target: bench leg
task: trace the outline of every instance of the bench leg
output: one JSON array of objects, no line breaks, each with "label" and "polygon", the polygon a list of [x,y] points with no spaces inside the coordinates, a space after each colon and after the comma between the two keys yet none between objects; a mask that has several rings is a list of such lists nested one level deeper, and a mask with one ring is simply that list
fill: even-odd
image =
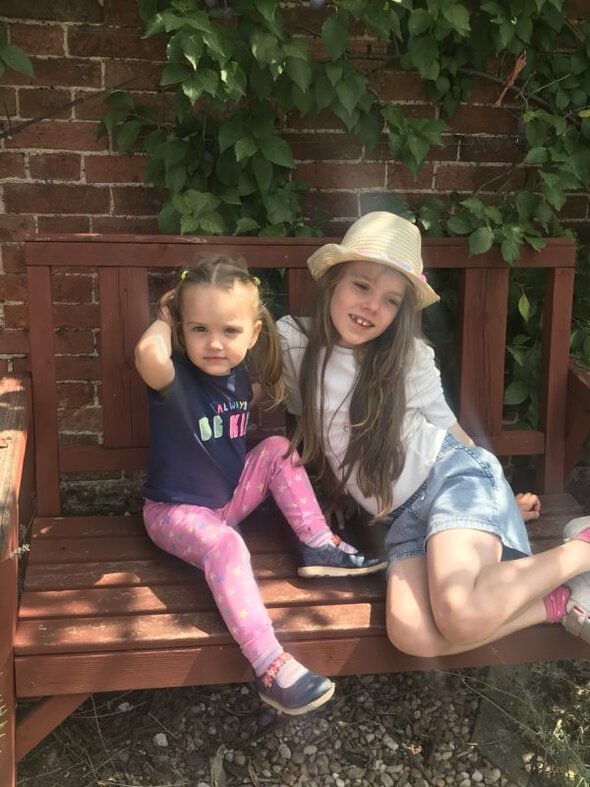
[{"label": "bench leg", "polygon": [[87,694],[73,694],[71,695],[61,695],[43,699],[17,724],[16,733],[16,760],[19,761],[49,734],[77,708],[91,695]]},{"label": "bench leg", "polygon": [[16,711],[14,693],[14,681],[12,660],[11,658],[0,672],[0,784],[7,787],[15,787],[16,783],[15,722]]}]

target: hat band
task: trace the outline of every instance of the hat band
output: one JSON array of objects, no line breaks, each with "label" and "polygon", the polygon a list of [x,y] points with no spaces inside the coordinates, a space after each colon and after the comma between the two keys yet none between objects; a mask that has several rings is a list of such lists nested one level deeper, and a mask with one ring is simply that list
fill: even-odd
[{"label": "hat band", "polygon": [[367,249],[357,247],[354,251],[358,254],[375,259],[380,259],[386,262],[391,263],[402,268],[407,271],[417,276],[414,267],[411,263],[402,261],[394,257],[383,252]]}]

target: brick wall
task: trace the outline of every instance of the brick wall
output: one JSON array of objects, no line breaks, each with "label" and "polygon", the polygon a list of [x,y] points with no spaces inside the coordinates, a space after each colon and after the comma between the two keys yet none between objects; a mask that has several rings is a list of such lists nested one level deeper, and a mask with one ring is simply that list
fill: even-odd
[{"label": "brick wall", "polygon": [[[34,80],[9,72],[0,80],[0,103],[4,131],[38,116],[51,114],[50,118],[34,124],[0,142],[0,174],[3,183],[0,201],[0,321],[0,372],[27,369],[26,296],[21,241],[31,233],[78,232],[156,233],[161,194],[142,183],[144,160],[141,156],[117,155],[104,139],[96,139],[96,125],[105,108],[101,97],[93,97],[100,91],[127,81],[139,101],[157,104],[163,100],[156,87],[163,54],[162,39],[141,39],[142,27],[133,0],[2,0],[0,20],[8,25],[10,40],[24,49],[33,59],[36,76]],[[500,86],[482,79],[468,104],[459,108],[442,148],[436,148],[416,182],[407,170],[390,159],[385,144],[369,152],[328,116],[310,123],[292,120],[285,132],[297,159],[296,175],[312,186],[306,207],[334,217],[325,229],[336,234],[360,213],[383,206],[386,196],[395,192],[411,199],[457,190],[466,194],[494,192],[518,151],[518,120],[509,107],[493,107]],[[382,61],[366,59],[365,67],[381,96],[404,103],[412,114],[423,117],[436,115],[416,74],[384,67]],[[573,196],[564,213],[578,227],[586,221],[588,209],[586,196]],[[322,17],[303,3],[293,12],[307,27],[319,27]],[[84,354],[89,339],[82,334],[61,337],[71,354]],[[590,4],[586,0],[570,0],[571,17],[590,17]],[[66,296],[90,305],[93,295],[82,287]],[[88,100],[63,109],[56,109],[83,98]],[[365,51],[365,43],[358,42],[359,53]],[[511,181],[518,186],[518,171]]]}]

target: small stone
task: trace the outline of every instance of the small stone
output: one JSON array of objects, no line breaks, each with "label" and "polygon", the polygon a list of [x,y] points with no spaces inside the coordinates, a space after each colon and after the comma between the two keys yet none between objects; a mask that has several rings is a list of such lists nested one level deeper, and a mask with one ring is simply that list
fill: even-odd
[{"label": "small stone", "polygon": [[168,740],[166,734],[161,732],[153,735],[153,743],[159,747],[164,748],[169,746]]}]

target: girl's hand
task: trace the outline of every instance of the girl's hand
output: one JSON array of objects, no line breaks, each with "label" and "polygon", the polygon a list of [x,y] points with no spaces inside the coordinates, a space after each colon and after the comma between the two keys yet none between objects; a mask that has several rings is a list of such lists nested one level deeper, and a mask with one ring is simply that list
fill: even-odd
[{"label": "girl's hand", "polygon": [[333,529],[333,524],[339,530],[344,530],[347,522],[355,516],[358,510],[357,502],[348,495],[344,494],[337,497],[331,497],[322,503],[322,511],[329,526]]},{"label": "girl's hand", "polygon": [[540,515],[541,507],[541,503],[539,497],[532,493],[526,492],[528,493],[519,493],[515,495],[516,502],[520,510],[525,522],[538,519]]},{"label": "girl's hand", "polygon": [[163,294],[158,301],[157,310],[157,318],[171,325],[173,321],[170,309],[170,306],[174,299],[175,294],[175,290],[172,289]]}]

